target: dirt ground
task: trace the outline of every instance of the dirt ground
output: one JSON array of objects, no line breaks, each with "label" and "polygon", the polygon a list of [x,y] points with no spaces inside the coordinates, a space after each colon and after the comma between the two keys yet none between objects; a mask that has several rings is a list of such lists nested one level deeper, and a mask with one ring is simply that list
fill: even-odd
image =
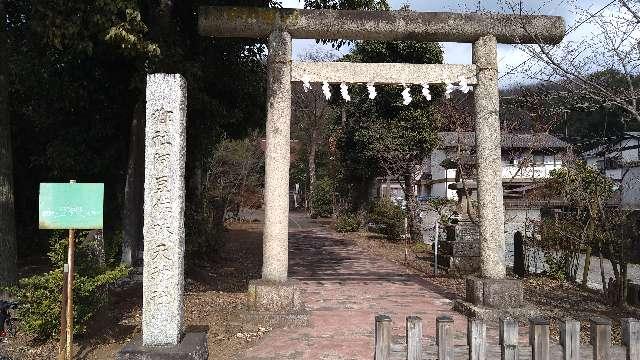
[{"label": "dirt ground", "polygon": [[[524,294],[525,300],[528,304],[537,308],[543,316],[549,319],[551,323],[550,330],[551,336],[556,342],[559,337],[558,320],[569,317],[581,321],[581,343],[588,343],[589,337],[589,319],[593,317],[606,317],[612,320],[612,340],[615,344],[619,344],[621,340],[620,325],[620,318],[640,318],[640,310],[636,307],[618,308],[607,304],[600,293],[591,289],[585,289],[573,283],[553,279],[540,276],[533,276],[523,279]],[[406,246],[403,242],[392,243],[385,240],[376,234],[362,233],[343,234],[343,236],[354,241],[358,246],[369,252],[374,256],[382,257],[399,264],[403,264],[411,269],[424,278],[438,286],[441,294],[450,299],[464,299],[465,293],[465,279],[457,277],[450,277],[446,275],[434,276],[432,263],[433,259],[432,253],[414,253],[410,246]],[[520,326],[528,326],[526,323]]]},{"label": "dirt ground", "polygon": [[[215,265],[201,264],[188,264],[186,270],[185,301],[185,319],[187,328],[208,328],[208,343],[210,359],[232,359],[236,354],[257,340],[270,329],[258,329],[251,333],[241,332],[236,322],[237,313],[241,310],[244,302],[248,279],[259,278],[261,266],[261,237],[262,223],[239,223],[230,225],[225,248]],[[139,285],[131,288],[112,291],[112,301],[91,323],[86,334],[74,338],[76,354],[74,358],[81,360],[113,359],[116,353],[120,349],[131,339],[141,335],[141,321],[142,287]],[[14,360],[36,360],[55,359],[58,347],[57,341],[38,342],[23,334],[18,334],[17,338],[11,338],[5,343],[0,344],[0,359],[5,360],[2,356]]]},{"label": "dirt ground", "polygon": [[[261,266],[261,223],[237,223],[231,225],[226,237],[225,248],[215,263],[188,264],[186,269],[185,306],[186,327],[208,328],[208,335],[210,359],[231,359],[242,350],[252,346],[271,329],[259,328],[250,333],[242,332],[236,321],[238,312],[242,309],[248,280],[259,278]],[[619,343],[620,337],[619,319],[626,317],[640,318],[640,311],[636,308],[619,309],[607,305],[597,292],[583,289],[573,284],[541,277],[532,277],[524,280],[525,300],[540,309],[543,314],[551,320],[551,335],[557,340],[558,335],[557,320],[568,316],[582,321],[582,342],[587,343],[589,318],[595,316],[605,316],[613,320],[613,341]],[[112,291],[112,301],[92,322],[86,334],[75,337],[76,359],[113,359],[116,352],[131,339],[140,335],[142,290],[139,286]],[[371,254],[408,267],[414,272],[434,284],[438,293],[450,299],[464,298],[464,279],[445,276],[433,276],[430,253],[415,255],[410,246],[406,252],[404,243],[391,243],[374,234],[365,233],[338,234],[347,241],[351,241]],[[37,342],[22,333],[0,346],[0,359],[5,360],[4,356],[10,360],[54,359],[57,351],[57,341]]]}]

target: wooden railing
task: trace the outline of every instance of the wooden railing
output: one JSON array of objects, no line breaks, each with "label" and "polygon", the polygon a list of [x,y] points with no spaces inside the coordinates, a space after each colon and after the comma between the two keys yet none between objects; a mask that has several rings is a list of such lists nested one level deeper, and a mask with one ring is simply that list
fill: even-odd
[{"label": "wooden railing", "polygon": [[529,319],[529,338],[527,346],[518,343],[518,323],[511,319],[501,319],[499,323],[499,338],[497,344],[488,344],[486,326],[483,320],[469,319],[467,325],[467,345],[454,345],[454,320],[448,316],[441,316],[436,319],[436,334],[435,345],[422,338],[422,318],[410,315],[406,319],[406,342],[392,340],[392,319],[386,315],[377,315],[375,319],[375,360],[394,360],[398,359],[415,360],[437,359],[442,360],[466,359],[473,360],[492,360],[496,359],[513,360],[533,359],[538,360],[558,359],[575,360],[581,359],[608,360],[640,360],[640,321],[628,318],[621,320],[623,346],[615,346],[611,344],[611,320],[604,318],[592,318],[590,322],[590,344],[580,344],[580,322],[572,319],[566,319],[559,322],[560,334],[559,344],[551,344],[549,338],[549,321],[541,318]]}]

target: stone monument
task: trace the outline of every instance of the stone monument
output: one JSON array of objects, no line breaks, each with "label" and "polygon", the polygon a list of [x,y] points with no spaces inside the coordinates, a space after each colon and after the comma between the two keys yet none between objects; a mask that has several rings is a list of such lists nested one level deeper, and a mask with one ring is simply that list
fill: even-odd
[{"label": "stone monument", "polygon": [[480,245],[479,230],[477,222],[477,210],[471,205],[474,200],[473,195],[477,189],[477,185],[475,181],[462,181],[448,185],[448,188],[456,191],[458,198],[456,209],[459,216],[455,224],[448,227],[449,232],[446,241],[443,242],[443,249],[442,254],[448,258],[446,262],[449,268],[449,273],[459,275],[465,275],[479,272],[481,260],[480,255]]},{"label": "stone monument", "polygon": [[186,116],[187,108],[186,83],[183,77],[177,74],[151,74],[147,76],[146,101],[144,217],[143,315],[142,320],[142,339],[136,339],[119,352],[117,360],[151,359],[199,360],[208,358],[206,333],[184,333],[184,265],[185,233],[184,224],[185,188]]}]

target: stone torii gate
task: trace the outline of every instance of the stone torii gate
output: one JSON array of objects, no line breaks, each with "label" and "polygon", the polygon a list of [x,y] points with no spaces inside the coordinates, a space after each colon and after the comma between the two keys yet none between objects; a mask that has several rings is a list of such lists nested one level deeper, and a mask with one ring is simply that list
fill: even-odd
[{"label": "stone torii gate", "polygon": [[[470,84],[475,84],[476,141],[478,164],[478,189],[481,266],[482,277],[486,279],[505,279],[504,213],[501,174],[501,157],[497,57],[497,43],[529,43],[558,44],[563,38],[566,30],[562,17],[491,14],[430,13],[399,11],[303,10],[224,7],[201,7],[199,13],[199,30],[201,35],[219,37],[268,38],[268,69],[266,145],[265,212],[262,280],[250,284],[249,294],[254,310],[280,311],[299,307],[294,284],[288,279],[288,219],[291,99],[291,83],[306,77],[312,82],[399,84],[444,83],[464,75]],[[291,56],[292,38],[366,40],[401,41],[458,42],[473,43],[473,65],[417,64],[315,63],[293,62]]]}]

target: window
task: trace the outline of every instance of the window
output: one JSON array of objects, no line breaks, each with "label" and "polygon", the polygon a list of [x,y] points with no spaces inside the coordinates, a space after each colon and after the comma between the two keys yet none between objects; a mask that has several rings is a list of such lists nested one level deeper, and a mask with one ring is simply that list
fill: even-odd
[{"label": "window", "polygon": [[518,159],[517,161],[518,156],[514,154],[502,154],[501,158],[502,158],[503,163],[506,165],[514,166],[518,164]]},{"label": "window", "polygon": [[540,154],[535,154],[534,156],[533,154],[533,159],[534,165],[543,165],[544,163],[544,155]]},{"label": "window", "polygon": [[553,165],[555,161],[555,156],[551,155],[547,155],[544,157],[545,159],[544,161],[545,165]]}]

